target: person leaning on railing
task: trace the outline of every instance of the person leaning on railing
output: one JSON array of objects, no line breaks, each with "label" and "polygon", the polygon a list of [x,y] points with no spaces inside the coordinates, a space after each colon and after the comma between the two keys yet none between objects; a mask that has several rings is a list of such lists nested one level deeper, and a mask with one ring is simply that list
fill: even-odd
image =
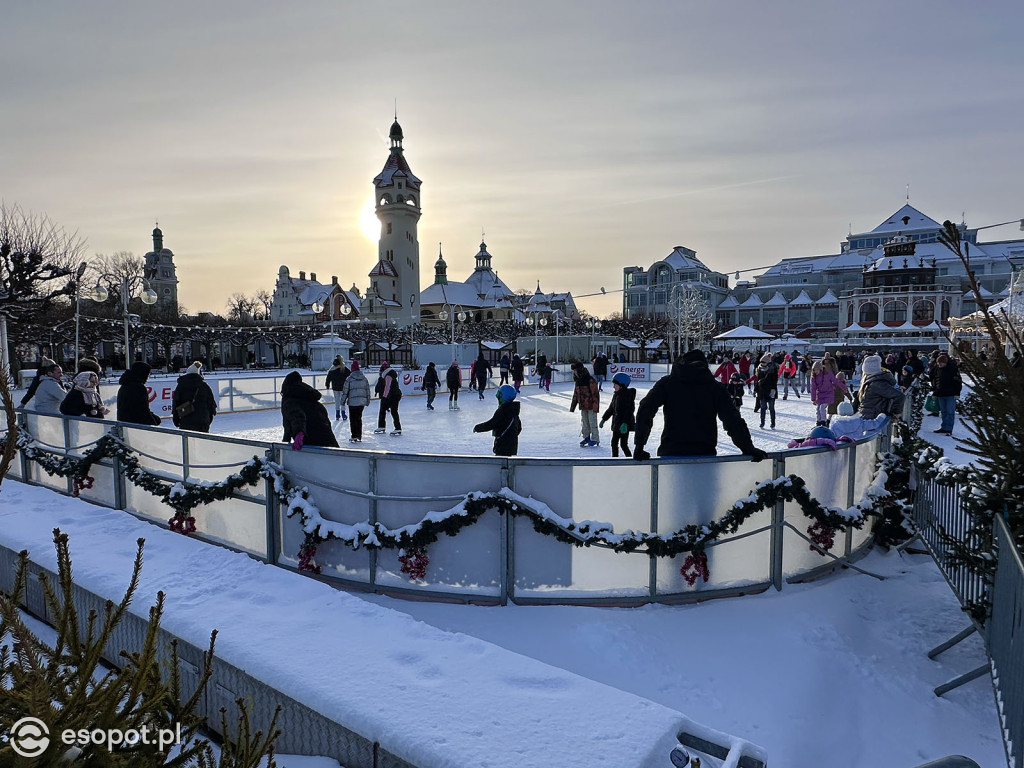
[{"label": "person leaning on railing", "polygon": [[37,379],[33,381],[34,391],[31,385],[29,390],[22,402],[22,407],[26,407],[28,402],[32,402],[32,410],[42,413],[53,414],[60,414],[60,407],[67,393],[62,383],[63,373],[61,366],[52,360],[44,357],[41,361]]},{"label": "person leaning on railing", "polygon": [[674,364],[669,375],[659,379],[640,403],[637,411],[634,459],[641,461],[651,458],[644,448],[652,430],[654,417],[660,408],[664,407],[664,424],[658,455],[664,457],[715,456],[717,452],[718,420],[722,423],[736,447],[755,462],[768,457],[766,452],[754,446],[747,425],[729,397],[726,387],[713,378],[704,352],[692,349]]}]

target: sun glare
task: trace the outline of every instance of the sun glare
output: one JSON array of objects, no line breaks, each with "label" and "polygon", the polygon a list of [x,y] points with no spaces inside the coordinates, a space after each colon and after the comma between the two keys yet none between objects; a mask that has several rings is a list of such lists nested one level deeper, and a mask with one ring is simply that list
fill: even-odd
[{"label": "sun glare", "polygon": [[374,199],[371,197],[364,206],[360,214],[360,228],[367,239],[373,242],[377,242],[380,237],[381,225],[375,214],[375,208]]}]

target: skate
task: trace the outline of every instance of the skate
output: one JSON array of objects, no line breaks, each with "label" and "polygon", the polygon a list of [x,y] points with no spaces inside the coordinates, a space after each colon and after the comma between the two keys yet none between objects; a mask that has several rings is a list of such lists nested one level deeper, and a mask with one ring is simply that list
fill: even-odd
[{"label": "skate", "polygon": [[398,429],[391,431],[390,434],[392,436],[401,436],[402,434],[402,430]]},{"label": "skate", "polygon": [[433,406],[428,404],[427,407],[428,410],[434,410],[434,408]]},{"label": "skate", "polygon": [[341,413],[341,417],[343,421],[347,421],[348,417],[347,416],[347,412],[343,410]]},{"label": "skate", "polygon": [[385,428],[378,428],[374,429],[374,434],[383,434],[387,431],[386,430]]},{"label": "skate", "polygon": [[457,403],[453,406],[452,410],[457,411],[461,410],[460,409],[459,405]]},{"label": "skate", "polygon": [[336,411],[335,421],[336,419],[336,421],[341,419],[341,415],[339,411]]},{"label": "skate", "polygon": [[359,438],[353,437],[349,439],[349,442],[353,444],[361,443],[361,439]]},{"label": "skate", "polygon": [[579,444],[581,448],[586,447],[588,443],[588,439],[584,438]]},{"label": "skate", "polygon": [[453,411],[454,409],[454,404],[451,402],[449,402],[449,411]]},{"label": "skate", "polygon": [[599,441],[590,440],[586,440],[586,447],[599,447],[600,445]]}]

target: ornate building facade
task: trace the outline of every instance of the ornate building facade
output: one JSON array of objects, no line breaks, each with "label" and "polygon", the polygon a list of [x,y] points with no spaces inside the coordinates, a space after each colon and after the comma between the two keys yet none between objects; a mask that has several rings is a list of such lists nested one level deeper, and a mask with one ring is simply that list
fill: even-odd
[{"label": "ornate building facade", "polygon": [[178,282],[174,260],[174,253],[169,249],[164,247],[162,230],[157,225],[152,232],[153,250],[145,254],[144,261],[144,276],[149,282],[150,286],[157,294],[157,308],[167,310],[176,314],[178,310]]}]

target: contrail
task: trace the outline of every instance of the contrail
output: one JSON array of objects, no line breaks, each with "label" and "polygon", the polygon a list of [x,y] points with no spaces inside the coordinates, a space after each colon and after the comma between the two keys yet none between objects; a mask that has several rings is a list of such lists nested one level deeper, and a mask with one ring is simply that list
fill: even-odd
[{"label": "contrail", "polygon": [[629,200],[624,200],[577,209],[568,213],[577,213],[629,205],[639,204],[678,197],[691,196],[697,194],[769,183],[787,179],[795,177],[791,175],[781,176],[747,181],[736,183],[675,192]]}]

